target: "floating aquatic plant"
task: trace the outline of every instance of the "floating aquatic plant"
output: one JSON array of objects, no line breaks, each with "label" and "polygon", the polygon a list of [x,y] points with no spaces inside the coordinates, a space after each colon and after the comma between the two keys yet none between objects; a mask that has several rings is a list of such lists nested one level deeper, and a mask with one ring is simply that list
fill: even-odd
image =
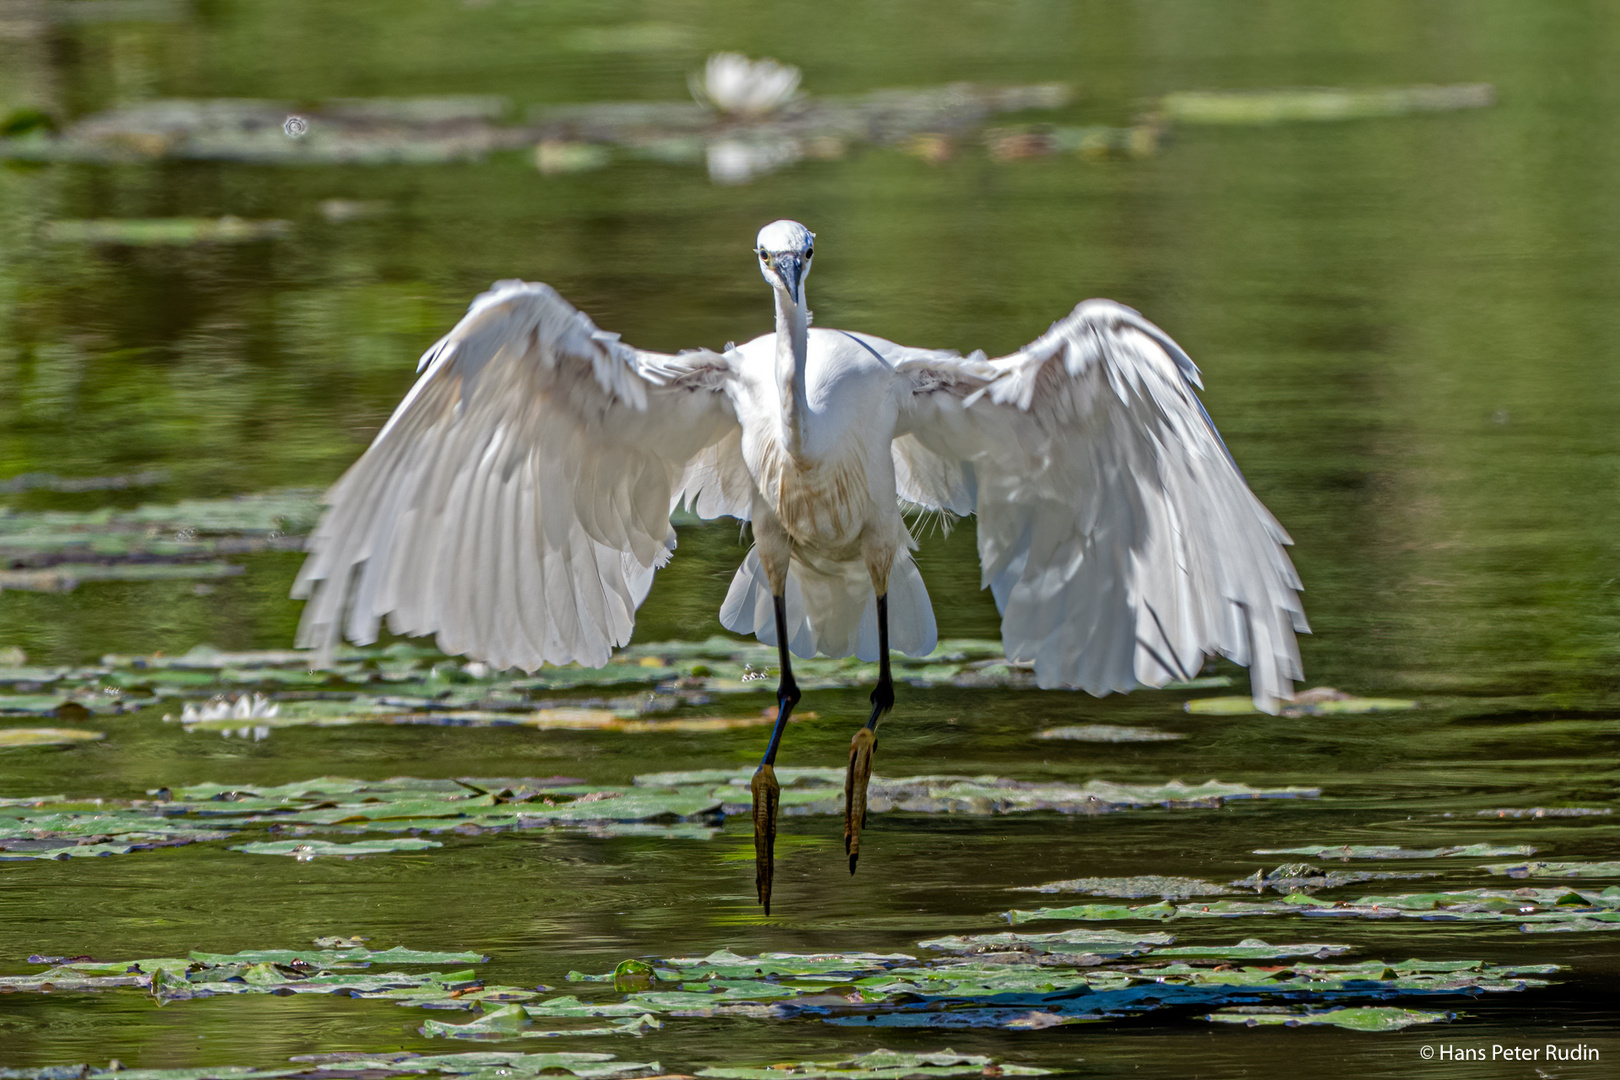
[{"label": "floating aquatic plant", "polygon": [[1456,1017],[1453,1013],[1408,1009],[1395,1007],[1355,1006],[1321,1010],[1314,1010],[1285,1007],[1248,1006],[1223,1009],[1205,1016],[1208,1021],[1256,1026],[1333,1026],[1357,1031],[1380,1032],[1399,1030],[1410,1026],[1448,1021]]},{"label": "floating aquatic plant", "polygon": [[1014,925],[1049,919],[1092,921],[1141,920],[1157,921],[1287,915],[1339,919],[1413,919],[1454,923],[1517,923],[1528,932],[1550,926],[1572,930],[1620,929],[1620,886],[1601,890],[1534,889],[1502,890],[1473,889],[1439,892],[1365,896],[1349,901],[1322,900],[1299,892],[1276,900],[1192,902],[1178,905],[1166,902],[1136,906],[1089,904],[1006,912],[1006,917]]},{"label": "floating aquatic plant", "polygon": [[753,60],[742,54],[733,52],[718,52],[709,56],[701,77],[695,74],[690,77],[689,86],[693,97],[699,104],[723,113],[752,118],[762,117],[776,111],[793,99],[801,82],[801,72],[797,67],[769,59]]}]

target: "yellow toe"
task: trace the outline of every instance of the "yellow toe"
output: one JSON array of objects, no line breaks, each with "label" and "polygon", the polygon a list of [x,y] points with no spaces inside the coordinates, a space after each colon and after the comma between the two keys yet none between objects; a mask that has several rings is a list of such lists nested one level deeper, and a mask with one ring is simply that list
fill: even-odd
[{"label": "yellow toe", "polygon": [[752,816],[756,854],[756,885],[758,901],[769,915],[772,884],[774,872],[773,856],[780,788],[771,765],[763,763],[756,771],[751,783],[752,799]]},{"label": "yellow toe", "polygon": [[876,744],[876,734],[871,728],[862,727],[852,738],[848,768],[846,774],[845,846],[849,861],[850,873],[854,874],[859,856],[860,836],[866,822],[867,806],[867,792]]}]

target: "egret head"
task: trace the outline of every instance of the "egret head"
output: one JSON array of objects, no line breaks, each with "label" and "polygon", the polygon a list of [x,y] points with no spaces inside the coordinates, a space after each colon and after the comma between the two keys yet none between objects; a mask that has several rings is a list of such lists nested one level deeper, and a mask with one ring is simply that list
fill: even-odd
[{"label": "egret head", "polygon": [[757,236],[756,249],[762,275],[772,287],[783,292],[796,306],[804,303],[804,280],[808,273],[813,253],[814,234],[800,223],[786,219],[773,222],[762,229]]}]

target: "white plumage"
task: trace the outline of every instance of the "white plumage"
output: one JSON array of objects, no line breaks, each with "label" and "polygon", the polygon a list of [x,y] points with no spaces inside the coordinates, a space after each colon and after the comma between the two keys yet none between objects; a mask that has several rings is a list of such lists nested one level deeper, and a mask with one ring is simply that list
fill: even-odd
[{"label": "white plumage", "polygon": [[683,499],[699,516],[751,519],[756,537],[720,612],[725,626],[776,644],[772,595],[785,595],[788,644],[796,654],[879,656],[876,593],[886,586],[891,646],[918,655],[935,646],[934,617],[901,513],[903,503],[976,516],[983,581],[997,601],[1008,658],[1033,662],[1040,686],[1073,686],[1098,694],[1193,677],[1210,653],[1250,666],[1255,704],[1273,711],[1301,676],[1294,634],[1307,630],[1283,530],[1249,490],[1195,394],[1199,371],[1173,340],[1130,308],[1105,300],[1088,300],[1025,348],[1001,359],[910,348],[864,334],[809,327],[802,291],[814,243],[802,225],[778,221],[760,233],[762,269],[777,295],[778,331],[729,350],[655,354],[627,347],[542,284],[498,281],[422,359],[423,375],[361,458],[333,488],[293,594],[309,597],[298,643],[329,650],[341,636],[368,644],[384,618],[395,633],[434,634],[444,651],[531,670],[544,663],[602,665],[631,635],[635,612],[676,543],[668,515]]}]

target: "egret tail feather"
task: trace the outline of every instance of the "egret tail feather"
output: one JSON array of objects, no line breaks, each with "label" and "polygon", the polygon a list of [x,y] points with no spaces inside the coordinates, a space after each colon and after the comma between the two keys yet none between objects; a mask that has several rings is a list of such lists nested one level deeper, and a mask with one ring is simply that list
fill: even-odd
[{"label": "egret tail feather", "polygon": [[[880,650],[876,604],[869,577],[862,563],[811,566],[794,556],[785,589],[788,647],[795,656],[810,657],[818,654],[835,657],[854,655],[868,662],[877,662]],[[912,657],[931,653],[937,643],[937,626],[926,586],[912,559],[904,553],[897,556],[888,581],[890,647]],[[753,635],[763,644],[777,645],[772,590],[756,548],[751,550],[736,573],[720,612],[720,623],[735,633]]]}]

